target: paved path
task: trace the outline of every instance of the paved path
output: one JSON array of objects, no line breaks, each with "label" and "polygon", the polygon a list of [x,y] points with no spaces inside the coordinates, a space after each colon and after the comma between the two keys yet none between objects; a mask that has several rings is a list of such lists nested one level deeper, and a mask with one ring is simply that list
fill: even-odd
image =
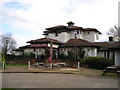
[{"label": "paved path", "polygon": [[73,74],[57,74],[41,73],[3,73],[2,77],[3,81],[3,88],[118,88],[118,79],[116,78],[101,77],[95,76],[85,76]]}]

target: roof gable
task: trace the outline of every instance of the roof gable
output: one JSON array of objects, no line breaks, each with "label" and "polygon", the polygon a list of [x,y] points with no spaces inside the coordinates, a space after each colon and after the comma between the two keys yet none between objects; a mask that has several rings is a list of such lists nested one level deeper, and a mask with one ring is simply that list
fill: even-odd
[{"label": "roof gable", "polygon": [[42,35],[48,35],[46,34],[51,33],[56,32],[54,33],[61,32],[66,32],[74,30],[78,30],[86,32],[84,31],[94,31],[100,33],[98,34],[103,34],[95,28],[83,28],[78,26],[74,26],[74,23],[72,22],[68,22],[69,24],[73,24],[71,25],[66,26],[64,25],[60,25],[48,28],[45,29],[48,31],[44,31],[44,34]]},{"label": "roof gable", "polygon": [[74,46],[81,47],[98,47],[93,43],[89,42],[85,40],[79,39],[71,39],[69,40],[64,44],[60,47],[76,47]]},{"label": "roof gable", "polygon": [[95,28],[83,28],[83,31],[94,31],[100,33],[98,34],[103,34]]},{"label": "roof gable", "polygon": [[47,42],[51,43],[51,42],[55,44],[63,44],[63,43],[57,40],[56,40],[49,38],[43,38],[39,39],[33,40],[26,42],[29,43],[49,43]]},{"label": "roof gable", "polygon": [[115,49],[120,49],[120,42],[95,42],[94,44],[100,47],[101,47],[100,50],[104,50]]}]

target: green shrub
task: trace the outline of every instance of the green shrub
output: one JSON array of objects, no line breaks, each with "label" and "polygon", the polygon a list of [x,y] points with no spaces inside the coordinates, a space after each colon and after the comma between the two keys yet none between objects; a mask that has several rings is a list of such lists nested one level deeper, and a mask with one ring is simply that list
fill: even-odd
[{"label": "green shrub", "polygon": [[90,67],[88,68],[100,69],[104,69],[109,66],[113,64],[111,59],[109,59],[102,57],[86,57],[82,62],[82,64],[86,64]]},{"label": "green shrub", "polygon": [[66,59],[68,57],[64,54],[61,54],[57,57],[60,59]]},{"label": "green shrub", "polygon": [[13,60],[17,57],[14,55],[7,54],[7,60]]}]

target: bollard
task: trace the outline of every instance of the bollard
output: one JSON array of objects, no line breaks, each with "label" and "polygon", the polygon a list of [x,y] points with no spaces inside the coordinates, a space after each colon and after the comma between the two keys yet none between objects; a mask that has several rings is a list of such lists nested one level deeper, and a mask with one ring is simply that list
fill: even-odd
[{"label": "bollard", "polygon": [[30,61],[28,61],[28,69],[30,69]]},{"label": "bollard", "polygon": [[80,63],[78,61],[78,65],[77,70],[80,71]]}]

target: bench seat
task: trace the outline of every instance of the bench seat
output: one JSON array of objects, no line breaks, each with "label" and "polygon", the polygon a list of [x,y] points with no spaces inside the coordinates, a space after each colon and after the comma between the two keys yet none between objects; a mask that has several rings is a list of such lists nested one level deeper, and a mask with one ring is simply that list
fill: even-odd
[{"label": "bench seat", "polygon": [[102,75],[102,76],[106,73],[116,73],[116,74],[119,78],[120,74],[119,66],[109,66],[111,67],[106,67],[106,69],[101,71],[103,72]]}]

